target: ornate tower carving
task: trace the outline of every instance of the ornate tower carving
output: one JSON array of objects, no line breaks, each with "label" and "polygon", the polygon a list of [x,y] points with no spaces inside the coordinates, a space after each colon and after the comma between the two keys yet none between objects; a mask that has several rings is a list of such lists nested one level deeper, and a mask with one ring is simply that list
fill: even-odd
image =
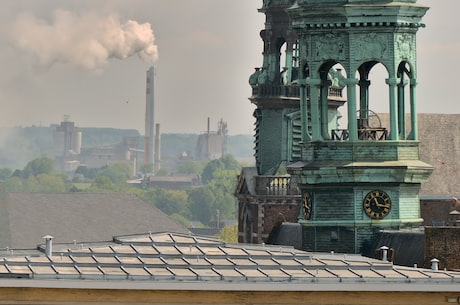
[{"label": "ornate tower carving", "polygon": [[[421,223],[418,193],[422,182],[428,178],[433,168],[419,159],[419,145],[417,132],[416,101],[417,70],[416,51],[416,31],[423,26],[421,19],[429,8],[416,4],[416,0],[397,1],[385,0],[299,0],[287,10],[292,28],[297,33],[299,41],[300,103],[302,122],[302,160],[289,166],[288,171],[301,189],[303,198],[303,219],[299,220],[303,228],[303,247],[307,250],[319,251],[362,252],[374,231],[381,230],[397,230],[418,227]],[[328,124],[328,100],[327,93],[334,81],[346,87],[346,111],[347,126],[343,128],[331,128]],[[380,96],[370,96],[371,72],[377,65],[382,65],[387,74],[385,80],[388,92],[388,101],[382,101]],[[379,125],[371,107],[377,103],[387,103],[390,117],[390,128]],[[333,67],[341,72],[330,81],[330,71]],[[410,114],[406,121],[406,113]]]}]

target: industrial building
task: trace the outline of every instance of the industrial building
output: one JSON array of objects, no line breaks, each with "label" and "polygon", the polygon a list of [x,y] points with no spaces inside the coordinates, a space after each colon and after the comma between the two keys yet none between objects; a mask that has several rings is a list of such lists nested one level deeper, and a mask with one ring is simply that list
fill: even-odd
[{"label": "industrial building", "polygon": [[204,133],[199,135],[196,146],[195,153],[195,160],[211,160],[218,159],[226,155],[227,147],[227,136],[228,132],[227,127],[227,123],[222,120],[222,119],[218,121],[217,131],[211,131],[210,126],[210,120],[208,117],[207,126],[207,131]]},{"label": "industrial building", "polygon": [[74,122],[69,121],[69,117],[65,115],[64,120],[60,125],[56,127],[53,135],[54,145],[54,154],[55,166],[58,171],[65,172],[70,172],[75,171],[80,164],[79,160],[79,156],[81,151],[82,139],[82,132],[76,126]]}]

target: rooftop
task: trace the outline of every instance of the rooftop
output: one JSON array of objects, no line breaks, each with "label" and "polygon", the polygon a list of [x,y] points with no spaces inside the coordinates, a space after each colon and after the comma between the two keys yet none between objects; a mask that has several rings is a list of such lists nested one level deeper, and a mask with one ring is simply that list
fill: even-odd
[{"label": "rooftop", "polygon": [[44,255],[46,246],[41,247],[42,252],[27,256],[8,255],[0,259],[0,286],[18,285],[60,287],[67,285],[83,287],[119,287],[123,289],[138,287],[164,287],[171,290],[179,284],[185,289],[203,289],[203,283],[206,282],[206,289],[232,289],[249,290],[264,287],[273,291],[291,289],[306,291],[313,290],[363,290],[362,285],[371,285],[375,291],[387,290],[395,285],[399,291],[430,291],[440,289],[451,291],[460,291],[460,272],[454,272],[396,266],[392,263],[351,254],[317,253],[304,252],[288,247],[262,245],[228,244],[219,240],[178,233],[145,234],[116,237],[110,242],[82,245],[76,244],[52,246],[52,255]]},{"label": "rooftop", "polygon": [[54,243],[72,243],[75,239],[78,243],[111,240],[114,235],[129,234],[135,234],[141,232],[163,232],[167,231],[184,233],[188,233],[187,229],[177,223],[153,205],[132,194],[118,193],[17,193],[8,192],[0,200],[0,252],[6,248],[17,250],[24,249],[34,249],[38,244],[43,242],[42,236],[49,234],[54,236]]}]

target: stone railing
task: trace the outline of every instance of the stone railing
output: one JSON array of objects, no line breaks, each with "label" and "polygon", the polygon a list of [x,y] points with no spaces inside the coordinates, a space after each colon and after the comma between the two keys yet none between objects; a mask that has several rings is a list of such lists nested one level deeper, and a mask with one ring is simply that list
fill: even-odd
[{"label": "stone railing", "polygon": [[291,183],[291,176],[256,176],[256,193],[259,195],[283,196],[290,195],[300,195],[300,191],[296,184]]},{"label": "stone railing", "polygon": [[274,96],[297,97],[297,99],[300,95],[300,91],[299,86],[295,85],[295,86],[273,85],[257,85],[252,87],[252,95],[255,96]]},{"label": "stone railing", "polygon": [[269,1],[269,5],[270,7],[281,6],[290,6],[294,4],[296,2],[293,0],[274,0],[266,1],[267,0],[263,1],[263,7],[266,7]]},{"label": "stone railing", "polygon": [[[365,128],[361,129],[358,129],[358,140],[377,141],[383,141],[388,139],[388,131],[384,128]],[[349,133],[347,129],[333,129],[335,130],[331,130],[331,140],[345,141],[349,139]]]},{"label": "stone railing", "polygon": [[[287,85],[289,86],[281,85],[277,85],[266,84],[262,85],[256,85],[252,87],[252,96],[275,97],[290,97],[299,98],[300,94],[300,87],[297,85]],[[342,88],[333,87],[329,87],[328,92],[328,98],[342,98]],[[307,87],[307,93],[306,91],[307,96],[309,95]]]}]

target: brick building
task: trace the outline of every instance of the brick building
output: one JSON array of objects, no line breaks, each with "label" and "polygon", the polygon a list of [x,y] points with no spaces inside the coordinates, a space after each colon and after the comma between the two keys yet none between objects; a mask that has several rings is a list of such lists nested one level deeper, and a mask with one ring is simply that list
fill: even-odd
[{"label": "brick building", "polygon": [[456,270],[460,270],[460,257],[459,253],[460,245],[460,227],[454,227],[451,226],[447,227],[425,227],[425,255],[426,259],[423,266],[430,266],[430,262],[431,258],[436,258],[439,262],[439,269]]}]

